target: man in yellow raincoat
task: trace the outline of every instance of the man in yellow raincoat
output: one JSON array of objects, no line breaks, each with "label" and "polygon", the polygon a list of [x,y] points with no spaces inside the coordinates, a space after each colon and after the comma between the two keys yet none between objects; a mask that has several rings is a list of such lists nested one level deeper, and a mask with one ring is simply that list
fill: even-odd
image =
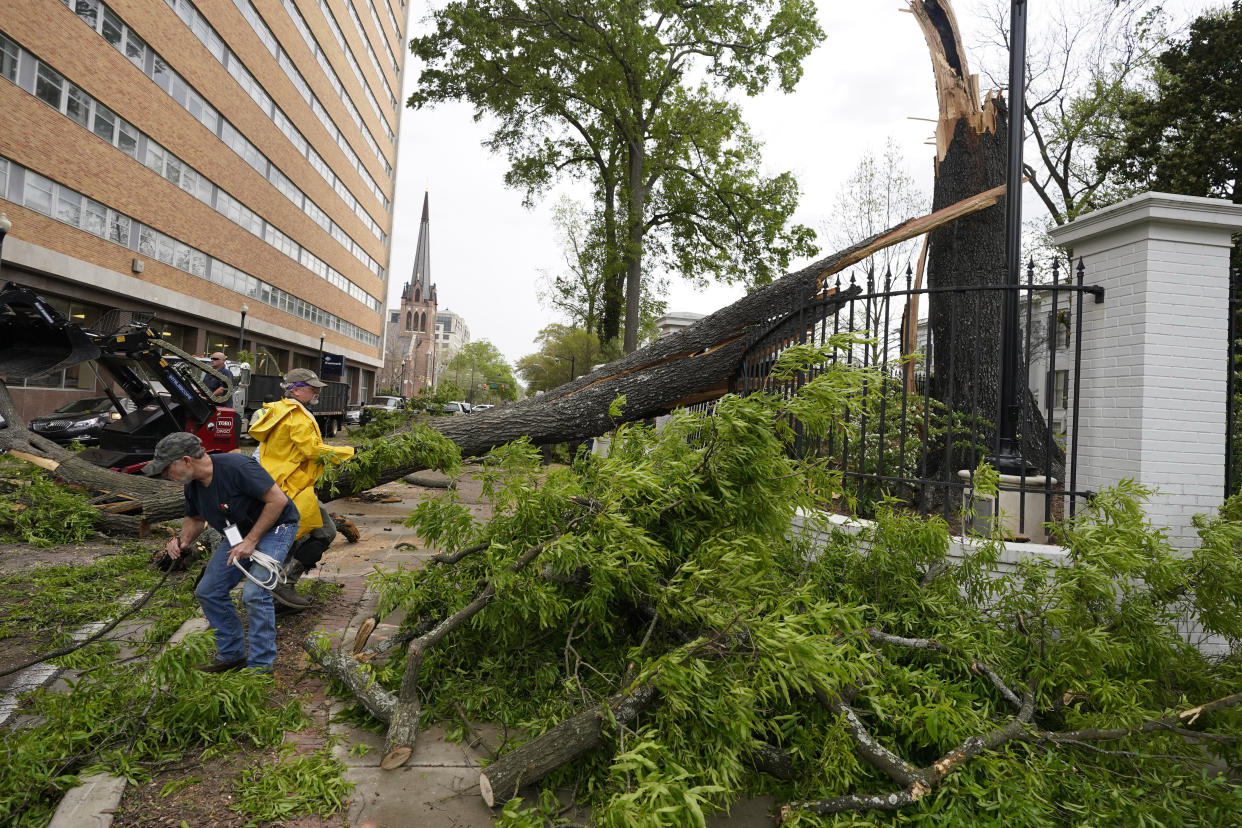
[{"label": "man in yellow raincoat", "polygon": [[324,443],[319,426],[308,408],[316,402],[324,383],[310,369],[298,368],[284,374],[285,398],[266,404],[249,426],[249,435],[260,443],[259,462],[296,506],[300,518],[295,542],[284,567],[285,583],[273,590],[273,596],[281,603],[293,609],[303,609],[311,604],[296,593],[295,584],[304,573],[314,568],[334,538],[337,530],[332,518],[315,494],[315,486],[323,471],[325,463],[338,463],[354,455],[354,448],[347,446],[335,446]]}]

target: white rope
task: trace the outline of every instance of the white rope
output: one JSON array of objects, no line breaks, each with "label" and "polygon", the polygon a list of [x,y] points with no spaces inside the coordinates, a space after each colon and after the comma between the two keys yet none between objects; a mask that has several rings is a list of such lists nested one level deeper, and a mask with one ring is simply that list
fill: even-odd
[{"label": "white rope", "polygon": [[249,560],[262,569],[267,571],[265,577],[261,580],[253,575],[248,567],[242,566],[242,559],[235,559],[232,564],[240,569],[246,578],[265,590],[272,590],[286,582],[281,562],[266,554],[256,549],[251,555]]}]

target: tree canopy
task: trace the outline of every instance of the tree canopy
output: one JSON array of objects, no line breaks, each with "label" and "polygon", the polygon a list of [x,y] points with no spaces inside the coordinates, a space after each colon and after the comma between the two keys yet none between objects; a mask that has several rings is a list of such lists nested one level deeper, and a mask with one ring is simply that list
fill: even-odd
[{"label": "tree canopy", "polygon": [[593,333],[577,327],[553,324],[542,329],[536,338],[540,350],[518,360],[517,369],[524,379],[529,391],[546,391],[569,382],[575,377],[589,372],[594,365],[608,360],[608,352]]},{"label": "tree canopy", "polygon": [[1237,186],[1242,169],[1242,61],[1239,57],[1239,46],[1242,42],[1242,0],[1234,0],[1229,9],[1207,13],[1193,22],[1186,38],[1176,41],[1158,57],[1152,89],[1133,92],[1120,106],[1121,128],[1102,148],[1098,165],[1139,189],[1152,189],[1228,199],[1242,204],[1242,189]]},{"label": "tree canopy", "polygon": [[467,402],[485,402],[512,401],[517,399],[518,386],[510,366],[496,347],[487,339],[466,343],[447,365],[441,375],[463,390]]},{"label": "tree canopy", "polygon": [[511,160],[507,183],[525,189],[529,200],[566,175],[588,182],[599,207],[597,220],[604,247],[605,298],[600,335],[606,341],[617,335],[624,286],[625,352],[637,348],[642,283],[647,273],[665,269],[696,280],[718,279],[762,284],[785,270],[793,257],[813,253],[811,230],[787,224],[799,198],[796,182],[787,172],[767,178],[759,173],[759,147],[726,94],[733,89],[755,95],[773,82],[790,92],[801,75],[801,62],[823,37],[810,0],[737,0],[727,3],[671,3],[638,0],[535,3],[527,0],[457,0],[432,13],[434,30],[412,41],[411,50],[425,64],[409,104],[417,108],[451,100],[470,101],[478,118],[491,114],[497,121],[488,145]]}]

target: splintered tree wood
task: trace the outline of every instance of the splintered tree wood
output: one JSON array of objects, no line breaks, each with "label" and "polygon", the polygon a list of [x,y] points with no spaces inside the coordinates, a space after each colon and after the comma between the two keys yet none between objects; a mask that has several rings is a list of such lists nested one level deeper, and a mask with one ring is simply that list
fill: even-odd
[{"label": "splintered tree wood", "polygon": [[499,758],[481,773],[479,779],[480,794],[489,808],[504,803],[515,797],[522,786],[533,783],[554,770],[570,762],[599,745],[602,736],[604,723],[610,716],[619,725],[627,725],[656,698],[657,692],[651,685],[641,685],[632,691],[615,694],[605,702],[561,722],[546,732]]}]

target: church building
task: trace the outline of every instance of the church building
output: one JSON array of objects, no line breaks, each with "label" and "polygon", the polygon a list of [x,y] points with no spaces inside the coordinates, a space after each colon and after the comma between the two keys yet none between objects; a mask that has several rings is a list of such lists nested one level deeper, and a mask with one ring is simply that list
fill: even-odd
[{"label": "church building", "polygon": [[406,397],[416,396],[425,390],[434,388],[436,383],[436,351],[435,328],[437,316],[437,299],[436,286],[430,279],[429,238],[429,195],[425,194],[413,268],[410,280],[403,286],[399,309],[391,311],[386,332],[384,377],[389,380],[387,389]]}]

